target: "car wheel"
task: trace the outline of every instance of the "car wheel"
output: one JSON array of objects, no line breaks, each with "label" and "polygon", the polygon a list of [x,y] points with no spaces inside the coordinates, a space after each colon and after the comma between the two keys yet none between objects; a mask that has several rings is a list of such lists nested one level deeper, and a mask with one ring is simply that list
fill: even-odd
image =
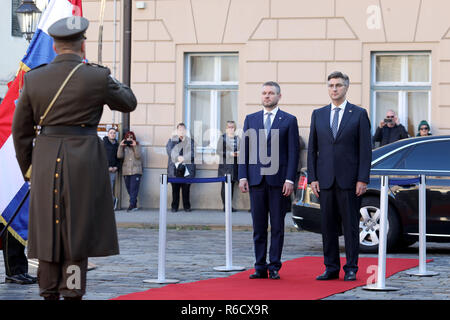
[{"label": "car wheel", "polygon": [[[366,253],[374,253],[378,252],[380,225],[380,220],[381,214],[379,198],[371,196],[372,197],[363,197],[360,210],[360,222],[359,227],[360,251]],[[388,220],[387,227],[388,231],[387,238],[387,250],[391,251],[397,247],[398,245],[401,233],[401,229],[398,217],[394,208],[389,203],[388,208]]]}]

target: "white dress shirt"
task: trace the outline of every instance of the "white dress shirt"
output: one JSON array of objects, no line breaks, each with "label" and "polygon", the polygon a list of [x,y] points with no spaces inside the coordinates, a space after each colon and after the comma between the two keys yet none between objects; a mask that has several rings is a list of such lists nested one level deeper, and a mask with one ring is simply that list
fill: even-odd
[{"label": "white dress shirt", "polygon": [[330,129],[332,126],[332,124],[335,112],[336,112],[335,109],[339,107],[341,109],[339,113],[338,124],[337,130],[338,129],[339,129],[340,124],[344,113],[347,102],[347,100],[346,100],[339,106],[335,106],[332,102],[331,104],[330,121]]},{"label": "white dress shirt", "polygon": [[263,123],[265,123],[267,119],[269,113],[271,113],[271,119],[270,117],[271,123],[271,127],[272,125],[274,120],[277,112],[278,112],[279,108],[278,105],[277,107],[270,111],[267,111],[264,107]]}]

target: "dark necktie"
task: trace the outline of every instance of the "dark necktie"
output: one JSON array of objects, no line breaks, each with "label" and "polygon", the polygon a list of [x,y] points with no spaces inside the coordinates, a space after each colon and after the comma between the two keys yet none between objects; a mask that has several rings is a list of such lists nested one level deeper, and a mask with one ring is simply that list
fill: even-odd
[{"label": "dark necktie", "polygon": [[266,133],[266,138],[269,134],[271,126],[271,122],[270,117],[272,115],[271,113],[267,113],[267,117],[265,123],[264,122],[264,126]]},{"label": "dark necktie", "polygon": [[339,108],[335,108],[334,115],[331,128],[332,130],[333,136],[335,139],[338,131],[339,113],[341,109]]}]

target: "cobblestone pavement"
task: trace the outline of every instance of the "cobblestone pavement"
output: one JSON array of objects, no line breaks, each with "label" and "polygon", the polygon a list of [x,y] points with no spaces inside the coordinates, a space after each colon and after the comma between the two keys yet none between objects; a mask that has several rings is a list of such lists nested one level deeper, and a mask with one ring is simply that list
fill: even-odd
[{"label": "cobblestone pavement", "polygon": [[[89,259],[89,261],[97,265],[96,269],[88,272],[87,293],[84,298],[90,300],[103,300],[134,292],[162,286],[161,284],[144,284],[143,279],[156,279],[158,270],[158,228],[128,228],[120,227],[118,230],[121,255]],[[201,230],[187,226],[184,227],[169,228],[167,232],[166,277],[178,279],[183,283],[212,278],[228,276],[233,273],[215,271],[213,267],[225,265],[225,232],[223,228],[205,227]],[[427,270],[439,272],[439,276],[429,277],[412,277],[403,272],[397,273],[386,280],[386,285],[397,287],[401,289],[393,292],[376,292],[364,290],[360,287],[326,298],[326,300],[368,300],[375,299],[450,300],[450,244],[428,243],[427,258],[434,260],[427,264]],[[291,231],[286,232],[283,256],[283,261],[304,256],[322,256],[321,236],[314,233]],[[233,231],[233,264],[249,268],[253,267],[253,256],[252,233],[249,227],[242,226]],[[3,259],[0,259],[0,300],[40,300],[37,284],[25,286],[4,283]],[[418,258],[418,246],[414,245],[403,252],[394,254],[388,254],[388,257],[410,258]],[[32,267],[29,274],[36,275],[36,268]],[[360,254],[363,256],[377,257],[377,255]],[[343,241],[341,237],[341,248],[343,251]]]}]

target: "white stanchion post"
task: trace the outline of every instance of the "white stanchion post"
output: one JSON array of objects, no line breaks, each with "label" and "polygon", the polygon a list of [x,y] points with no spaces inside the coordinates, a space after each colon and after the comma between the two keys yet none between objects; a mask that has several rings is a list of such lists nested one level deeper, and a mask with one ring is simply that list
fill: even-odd
[{"label": "white stanchion post", "polygon": [[238,271],[245,270],[245,267],[235,266],[232,265],[232,190],[231,175],[227,173],[226,177],[225,190],[225,221],[226,243],[226,266],[214,267],[214,270],[219,271]]},{"label": "white stanchion post", "polygon": [[143,280],[143,282],[148,283],[176,283],[180,281],[176,279],[165,279],[165,265],[166,259],[165,255],[166,247],[166,237],[167,223],[166,219],[167,209],[167,174],[160,175],[160,200],[159,223],[159,239],[158,262],[158,279],[153,279]]},{"label": "white stanchion post", "polygon": [[429,271],[426,270],[426,180],[425,175],[420,175],[419,194],[419,268],[406,273],[409,275],[418,276],[431,276],[438,275],[438,273]]},{"label": "white stanchion post", "polygon": [[374,284],[366,284],[368,285],[362,288],[366,290],[377,291],[393,291],[398,290],[398,288],[392,287],[386,287],[385,283],[386,271],[386,257],[387,239],[388,205],[388,198],[389,180],[388,176],[382,176],[381,179],[380,209],[381,210],[380,219],[379,241],[379,245],[377,277],[377,282]]}]

